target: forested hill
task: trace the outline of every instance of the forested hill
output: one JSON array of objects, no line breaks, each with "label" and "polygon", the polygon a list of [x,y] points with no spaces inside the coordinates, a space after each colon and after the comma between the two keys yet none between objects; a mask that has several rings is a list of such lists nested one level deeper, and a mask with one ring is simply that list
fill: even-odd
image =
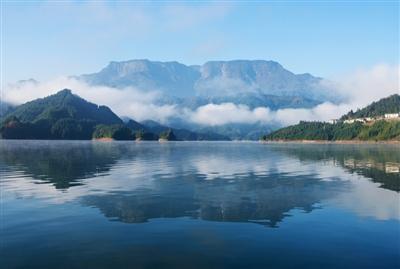
[{"label": "forested hill", "polygon": [[116,130],[123,128],[123,121],[107,107],[94,104],[87,101],[74,94],[68,89],[64,89],[53,95],[35,100],[18,106],[1,119],[0,130],[0,134],[1,138],[10,139],[92,139],[95,128],[98,124],[117,126]]},{"label": "forested hill", "polygon": [[93,121],[99,124],[122,124],[122,120],[106,106],[99,106],[89,102],[76,95],[72,94],[71,90],[67,89],[64,89],[53,95],[28,102],[17,107],[10,113],[6,114],[5,117],[15,116],[22,122],[36,122],[44,119],[49,120],[57,120],[61,118],[67,118],[83,120],[84,119]]},{"label": "forested hill", "polygon": [[371,104],[362,109],[360,109],[355,112],[351,111],[345,115],[341,117],[342,120],[355,118],[374,117],[381,116],[387,113],[396,113],[400,112],[400,96],[399,94],[395,94],[385,98],[381,99],[378,101],[374,102]]},{"label": "forested hill", "polygon": [[[390,140],[400,141],[400,118],[387,119],[383,118],[386,113],[400,113],[400,96],[396,94],[380,100],[371,104],[366,107],[355,112],[350,112],[342,117],[339,121],[334,124],[323,122],[307,122],[303,121],[298,124],[280,129],[262,137],[263,140],[282,140],[286,141],[305,140],[323,140],[327,141],[354,140],[373,140],[377,141]],[[350,123],[346,122],[345,119],[359,119]],[[375,119],[362,120],[366,117]]]},{"label": "forested hill", "polygon": [[351,124],[343,123],[332,124],[323,122],[300,122],[299,124],[280,129],[263,137],[263,140],[279,141],[314,140],[332,141],[351,140],[360,140],[364,141],[369,140],[379,141],[390,140],[400,140],[400,121],[391,121],[379,120],[370,125],[364,124],[360,122],[356,122]]}]

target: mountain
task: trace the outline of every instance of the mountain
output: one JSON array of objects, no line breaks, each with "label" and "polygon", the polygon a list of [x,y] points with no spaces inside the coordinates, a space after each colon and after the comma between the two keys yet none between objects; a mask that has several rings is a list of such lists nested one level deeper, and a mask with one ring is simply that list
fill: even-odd
[{"label": "mountain", "polygon": [[192,131],[180,128],[173,128],[159,124],[160,123],[150,120],[146,120],[139,123],[144,126],[146,132],[151,133],[157,134],[158,136],[171,130],[175,136],[176,140],[187,141],[197,141],[201,140],[216,141],[222,141],[220,140],[226,141],[231,139],[227,136],[226,136],[207,130],[202,130]]},{"label": "mountain", "polygon": [[161,90],[169,95],[178,96],[190,96],[194,83],[200,76],[199,72],[191,67],[175,62],[163,62],[144,60],[130,60],[132,61],[112,62],[100,71],[96,73],[79,76],[78,78],[95,85],[104,85],[118,88],[131,87],[135,87],[144,90]]},{"label": "mountain", "polygon": [[[355,112],[350,112],[340,118],[342,119],[333,124],[324,122],[300,122],[299,124],[283,128],[273,132],[263,137],[264,140],[324,140],[329,141],[352,140],[373,140],[377,141],[388,140],[393,140],[400,141],[400,95],[393,95],[370,104],[366,107]],[[394,113],[398,117],[388,118],[383,116],[387,113]],[[355,121],[350,121],[347,119],[358,119]]]},{"label": "mountain", "polygon": [[[145,60],[130,60],[128,61],[112,62],[98,72],[74,77],[91,85],[108,86],[118,88],[132,87],[146,92],[157,91],[161,93],[155,103],[157,105],[175,105],[180,108],[194,110],[200,107],[211,103],[215,104],[230,103],[245,105],[252,109],[259,107],[267,107],[272,110],[288,108],[311,108],[326,101],[336,103],[342,99],[322,84],[322,79],[307,73],[303,74],[294,74],[275,61],[253,60],[210,61],[200,65],[187,65],[176,62],[165,62]],[[266,130],[277,126],[260,126],[260,124],[239,124],[227,126],[223,125],[215,127],[196,126],[189,122],[171,118],[167,123],[171,127],[193,130],[197,132],[214,133],[233,139],[258,139]]]},{"label": "mountain", "polygon": [[[303,74],[294,74],[275,61],[253,60],[210,61],[200,65],[187,65],[174,61],[166,62],[143,60],[115,61],[111,62],[98,72],[73,77],[92,85],[110,86],[120,89],[130,87],[146,92],[158,91],[157,99],[152,101],[156,105],[172,105],[184,110],[185,109],[195,110],[200,107],[211,103],[215,104],[230,103],[245,105],[252,109],[259,107],[267,107],[272,110],[287,108],[311,108],[326,101],[335,102],[339,101],[340,97],[335,96],[330,90],[322,85],[322,79],[307,73]],[[213,139],[217,138],[214,134],[219,134],[221,138],[228,136],[232,139],[254,139],[266,130],[277,126],[260,126],[260,124],[238,124],[234,126],[220,126],[209,128],[191,123],[188,119],[168,118],[167,125],[175,129],[182,129],[197,133],[204,131],[205,136],[199,136],[186,133],[183,137],[208,139],[211,132]],[[30,83],[38,83],[34,80],[20,81],[19,84]],[[34,119],[23,119],[21,114],[16,116],[22,121]],[[111,121],[104,124],[116,124]]]},{"label": "mountain", "polygon": [[370,117],[374,117],[383,115],[387,113],[398,113],[400,110],[400,96],[399,94],[395,94],[385,98],[384,98],[376,102],[374,102],[366,107],[362,109],[359,109],[355,112],[351,111],[345,115],[341,118],[342,120],[356,118]]},{"label": "mountain", "polygon": [[87,101],[74,94],[67,88],[53,95],[26,103],[16,107],[10,112],[3,116],[0,132],[2,138],[29,139],[91,139],[95,126],[100,124],[107,125],[122,125],[122,120],[107,107],[94,104]]},{"label": "mountain", "polygon": [[297,75],[285,69],[278,63],[273,61],[255,60],[235,60],[231,61],[215,61],[207,62],[199,68],[200,78],[195,84],[194,88],[199,95],[206,96],[230,96],[242,93],[257,93],[280,96],[303,96],[312,99],[318,94],[319,99],[323,96],[316,91],[320,83],[321,79],[308,74],[301,74]]},{"label": "mountain", "polygon": [[122,124],[122,120],[106,106],[99,106],[89,102],[72,93],[70,89],[64,89],[53,95],[44,98],[40,98],[33,101],[28,102],[17,107],[10,113],[5,116],[15,116],[22,122],[34,122],[43,119],[51,119],[52,117],[59,118],[84,119],[93,121],[99,124]]},{"label": "mountain", "polygon": [[199,96],[177,99],[173,102],[171,102],[187,108],[194,109],[206,105],[210,103],[216,104],[229,103],[240,104],[245,105],[252,109],[259,107],[267,107],[272,110],[282,109],[287,108],[311,108],[321,103],[320,101],[315,100],[307,98],[300,96],[280,96],[270,95],[259,93],[239,93],[233,96],[232,95],[222,96]]},{"label": "mountain", "polygon": [[315,77],[309,74],[295,74],[287,70],[281,65],[275,61],[253,60],[211,61],[199,66],[189,66],[176,62],[164,62],[144,60],[129,60],[131,61],[112,62],[97,73],[83,75],[75,77],[90,84],[109,86],[118,88],[133,87],[146,91],[159,90],[167,96],[180,98],[205,97],[248,96],[276,96],[287,97],[289,100],[293,98],[305,98],[318,103],[337,100],[328,90],[321,86],[321,78]]},{"label": "mountain", "polygon": [[214,126],[201,127],[194,130],[197,132],[214,133],[228,137],[232,140],[258,140],[265,134],[266,130],[271,131],[277,128],[276,126],[257,123],[253,124],[235,124],[229,123],[231,124],[227,124]]},{"label": "mountain", "polygon": [[14,106],[11,104],[6,102],[0,101],[0,118],[9,113],[14,109]]}]

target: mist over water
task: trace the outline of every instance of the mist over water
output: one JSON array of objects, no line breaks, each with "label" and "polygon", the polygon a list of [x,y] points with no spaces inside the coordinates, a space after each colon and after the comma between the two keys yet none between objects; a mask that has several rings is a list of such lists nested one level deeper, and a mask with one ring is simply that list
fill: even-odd
[{"label": "mist over water", "polygon": [[0,257],[4,268],[34,267],[39,268],[105,268],[109,266],[136,268],[168,268],[172,267],[209,268],[291,268],[296,267],[319,268],[397,268],[400,264],[399,248],[400,236],[400,147],[391,145],[322,145],[194,142],[159,143],[54,141],[3,141],[0,145],[0,165],[2,197],[2,208],[0,238],[2,239]]}]

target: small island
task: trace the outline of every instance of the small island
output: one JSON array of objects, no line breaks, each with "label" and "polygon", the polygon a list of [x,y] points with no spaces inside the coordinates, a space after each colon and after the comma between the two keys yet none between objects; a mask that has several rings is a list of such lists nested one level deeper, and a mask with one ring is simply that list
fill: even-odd
[{"label": "small island", "polygon": [[366,107],[355,112],[351,111],[339,119],[332,120],[328,122],[312,122],[302,121],[297,124],[280,129],[262,137],[261,141],[293,141],[308,142],[313,141],[348,142],[346,141],[355,142],[400,142],[400,96],[396,94],[380,100],[371,104]]}]

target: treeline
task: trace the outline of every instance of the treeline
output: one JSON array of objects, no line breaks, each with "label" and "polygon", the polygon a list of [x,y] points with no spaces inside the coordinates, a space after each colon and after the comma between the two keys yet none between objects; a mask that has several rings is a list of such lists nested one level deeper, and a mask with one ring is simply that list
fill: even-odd
[{"label": "treeline", "polygon": [[382,116],[387,113],[396,113],[400,112],[400,95],[396,94],[395,94],[385,98],[381,99],[378,101],[374,102],[362,109],[359,109],[355,112],[351,111],[340,118],[343,120],[349,119],[356,118],[375,117]]},{"label": "treeline", "polygon": [[110,138],[116,140],[157,140],[160,138],[166,140],[177,140],[172,130],[170,129],[159,134],[159,135],[147,132],[143,129],[135,130],[131,129],[123,124],[114,124],[110,125],[102,124],[98,124],[94,121],[90,120],[78,120],[67,118],[60,119],[54,122],[44,119],[33,122],[21,122],[16,116],[10,116],[0,124],[0,137],[4,139],[27,139],[72,140],[85,140],[105,138]]},{"label": "treeline", "polygon": [[351,124],[340,123],[334,124],[319,122],[307,122],[303,121],[298,124],[284,128],[278,130],[262,137],[263,140],[324,140],[328,141],[347,140],[372,140],[376,141],[389,140],[400,140],[400,121],[389,121],[379,120],[370,125],[365,125],[358,122]]}]

